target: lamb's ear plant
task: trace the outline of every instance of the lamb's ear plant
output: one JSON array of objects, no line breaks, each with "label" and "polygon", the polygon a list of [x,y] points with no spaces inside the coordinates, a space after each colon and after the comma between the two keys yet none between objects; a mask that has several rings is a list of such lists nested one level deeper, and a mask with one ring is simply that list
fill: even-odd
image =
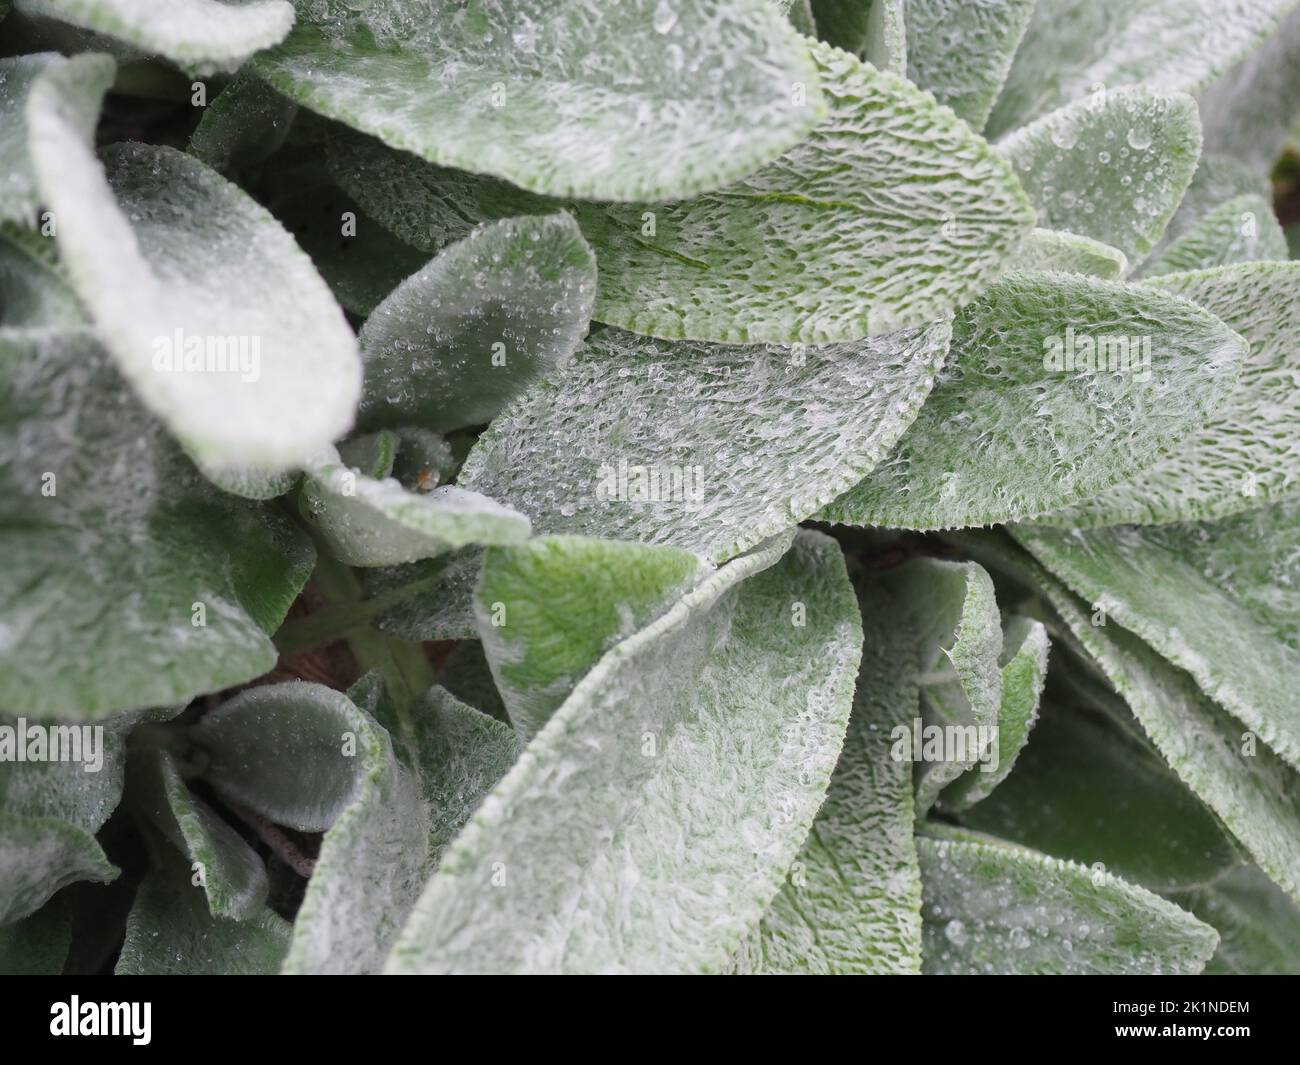
[{"label": "lamb's ear plant", "polygon": [[1300,264],[1287,261],[1300,227],[1300,12],[1295,1],[847,0],[0,0],[0,970],[13,973],[1300,973]]}]

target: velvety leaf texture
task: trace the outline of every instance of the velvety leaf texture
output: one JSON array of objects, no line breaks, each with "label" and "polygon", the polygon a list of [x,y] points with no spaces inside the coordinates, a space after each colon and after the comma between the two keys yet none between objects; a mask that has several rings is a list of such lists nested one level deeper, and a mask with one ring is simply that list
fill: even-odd
[{"label": "velvety leaf texture", "polygon": [[1186,94],[1162,94],[1138,88],[1099,93],[1055,111],[999,141],[998,150],[1010,161],[1038,213],[1039,225],[1082,234],[1112,245],[1132,259],[1140,259],[1154,246],[1176,209],[1196,170],[1201,137],[1195,102]]},{"label": "velvety leaf texture", "polygon": [[113,62],[102,56],[84,56],[52,69],[35,85],[27,107],[30,150],[41,193],[59,218],[59,247],[77,293],[95,318],[99,335],[142,400],[199,459],[219,469],[251,465],[271,472],[301,463],[349,427],[360,388],[360,361],[354,337],[309,260],[263,208],[197,160],[166,147],[120,144],[106,152],[107,174],[87,144],[94,109],[113,75]]},{"label": "velvety leaf texture", "polygon": [[1034,0],[907,0],[902,6],[905,13],[907,48],[907,77],[921,87],[933,93],[938,101],[950,107],[975,129],[982,129],[1008,73],[1035,6]]},{"label": "velvety leaf texture", "polygon": [[958,316],[953,326],[952,353],[927,403],[892,453],[862,482],[819,512],[824,520],[925,530],[1027,519],[1093,494],[1128,478],[1192,434],[1236,383],[1246,343],[1217,319],[1181,297],[1065,274],[1011,274]]},{"label": "velvety leaf texture", "polygon": [[[834,544],[817,534],[804,533],[780,561],[784,541],[729,564],[645,629],[613,648],[577,686],[445,855],[396,946],[389,971],[718,971],[761,917],[795,855],[824,796],[846,727],[863,637],[854,598]],[[697,816],[683,822],[674,812],[683,775],[695,780]],[[794,604],[804,605],[804,627],[792,626]],[[630,702],[640,710],[630,722],[616,710]],[[695,843],[697,832],[709,836],[708,859]],[[701,684],[681,682],[698,668]]]},{"label": "velvety leaf texture", "polygon": [[367,426],[416,424],[440,431],[489,422],[510,399],[538,377],[568,361],[588,330],[596,287],[596,259],[571,216],[557,215],[503,220],[480,228],[464,240],[445,248],[431,263],[398,286],[368,317],[360,337],[366,376],[359,417]]},{"label": "velvety leaf texture", "polygon": [[512,405],[483,433],[464,466],[459,482],[529,516],[536,532],[580,534],[674,546],[720,562],[805,518],[857,481],[881,458],[917,414],[946,351],[949,327],[943,323],[861,342],[817,348],[741,347],[667,343],[612,330],[595,333],[570,365],[544,379]]},{"label": "velvety leaf texture", "polygon": [[[594,318],[630,330],[669,339],[822,344],[923,324],[973,299],[994,280],[1031,228],[1033,214],[1008,164],[948,110],[901,78],[865,65],[847,54],[819,44],[813,48],[832,113],[801,145],[737,183],[690,200],[661,204],[571,206],[601,265]],[[398,235],[418,246],[437,248],[476,221],[556,208],[555,202],[522,195],[508,186],[416,164],[407,158],[345,140],[335,148],[334,167],[346,189]]]},{"label": "velvety leaf texture", "polygon": [[17,8],[24,14],[44,16],[116,38],[144,51],[161,54],[180,65],[202,74],[233,70],[252,55],[283,40],[294,21],[294,10],[288,0],[16,0]]},{"label": "velvety leaf texture", "polygon": [[0,712],[31,717],[101,717],[123,709],[173,703],[255,678],[272,667],[276,657],[267,634],[278,626],[311,570],[314,556],[310,543],[281,516],[215,491],[132,397],[100,348],[85,332],[2,330],[0,334],[0,456],[10,516],[0,536],[8,563],[0,573],[0,611],[13,629],[0,654]]},{"label": "velvety leaf texture", "polygon": [[975,838],[933,839],[917,838],[924,889],[924,971],[936,974],[1195,974],[1202,970],[1219,942],[1215,930],[1166,900],[1112,876],[1008,844]]},{"label": "velvety leaf texture", "polygon": [[1037,0],[1033,15],[986,129],[991,136],[999,135],[1061,105],[1095,91],[1097,86],[1112,88],[1141,83],[1155,89],[1193,92],[1207,85],[1262,42],[1294,4],[1294,0]]},{"label": "velvety leaf texture", "polygon": [[1300,264],[1250,263],[1153,279],[1151,285],[1191,300],[1217,316],[1251,344],[1237,383],[1209,418],[1189,439],[1137,475],[1078,505],[1049,517],[1050,522],[1073,526],[1128,523],[1158,523],[1217,518],[1260,507],[1295,492],[1300,486],[1300,356],[1294,339],[1300,324]]},{"label": "velvety leaf texture", "polygon": [[590,0],[510,0],[509,4],[463,4],[453,0],[376,0],[363,6],[295,0],[299,20],[284,45],[256,61],[257,72],[296,102],[439,164],[495,175],[536,193],[610,200],[660,199],[696,194],[737,179],[800,141],[824,113],[816,71],[798,34],[766,0],[704,0],[694,3],[635,0],[614,5]]},{"label": "velvety leaf texture", "polygon": [[909,730],[918,705],[919,646],[915,635],[889,591],[880,582],[863,580],[858,586],[865,636],[857,692],[847,734],[827,795],[800,854],[757,929],[742,946],[732,963],[738,972],[844,974],[914,973],[920,970],[920,874],[913,837],[912,763],[891,757],[892,732],[900,726]]}]

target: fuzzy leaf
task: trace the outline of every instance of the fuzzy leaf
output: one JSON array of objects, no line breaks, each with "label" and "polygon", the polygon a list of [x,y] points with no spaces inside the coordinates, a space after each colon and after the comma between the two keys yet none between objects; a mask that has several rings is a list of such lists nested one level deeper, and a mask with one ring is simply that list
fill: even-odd
[{"label": "fuzzy leaf", "polygon": [[892,731],[900,726],[910,729],[918,704],[919,647],[903,614],[883,584],[864,580],[859,585],[865,640],[852,715],[828,793],[799,856],[756,931],[750,935],[732,963],[740,972],[844,974],[914,973],[920,971],[920,875],[913,838],[912,764],[891,758]]},{"label": "fuzzy leaf", "polygon": [[[974,299],[998,275],[1032,226],[1033,213],[1008,164],[952,113],[906,81],[821,44],[813,46],[832,114],[804,143],[738,183],[695,199],[667,204],[569,205],[601,263],[594,315],[599,321],[658,337],[736,343],[826,343],[853,340],[931,321]],[[345,138],[331,141],[335,175],[369,212],[409,243],[433,249],[465,233],[470,221],[552,211],[563,205],[521,193],[502,184],[418,164],[374,145]]]},{"label": "fuzzy leaf", "polygon": [[390,566],[436,556],[469,544],[509,544],[524,541],[531,531],[527,517],[481,494],[455,486],[440,486],[427,493],[409,491],[391,477],[377,480],[345,465],[331,449],[310,462],[299,505],[304,518],[316,528],[340,561],[355,566]]},{"label": "fuzzy leaf", "polygon": [[1195,172],[1200,148],[1200,129],[1195,102],[1184,94],[1161,94],[1141,87],[1097,94],[1053,112],[997,143],[998,150],[1010,161],[1036,210],[1040,226],[1082,234],[1116,247],[1132,260],[1140,260],[1152,249],[1174,213]]},{"label": "fuzzy leaf", "polygon": [[905,7],[907,46],[907,76],[920,87],[929,91],[977,130],[982,129],[1009,71],[1018,46],[1028,26],[1035,0],[907,0]]},{"label": "fuzzy leaf", "polygon": [[1039,621],[1013,615],[1006,626],[999,663],[1001,667],[1002,692],[997,719],[997,759],[992,770],[985,773],[982,766],[968,770],[944,792],[943,802],[946,809],[963,810],[983,801],[1008,778],[1029,738],[1038,716],[1039,702],[1046,678],[1050,642],[1045,628]]},{"label": "fuzzy leaf", "polygon": [[1074,682],[1080,666],[1065,674],[1054,660],[1053,676],[1040,718],[1011,776],[990,796],[962,814],[962,822],[978,830],[1090,867],[1097,863],[1124,879],[1160,893],[1212,880],[1238,863],[1237,851],[1213,816],[1173,773],[1154,750],[1121,698],[1104,690],[1105,680],[1082,684]]},{"label": "fuzzy leaf", "polygon": [[1268,260],[1285,261],[1290,257],[1286,239],[1269,203],[1257,195],[1247,195],[1226,201],[1180,238],[1169,245],[1159,258],[1148,262],[1142,272],[1145,278],[1247,262]]},{"label": "fuzzy leaf", "polygon": [[1271,200],[1272,192],[1269,182],[1234,159],[1203,152],[1192,180],[1179,206],[1156,247],[1150,254],[1148,262],[1153,262],[1163,255],[1168,246],[1192,230],[1212,212],[1228,200],[1245,195],[1256,195],[1266,201]]},{"label": "fuzzy leaf", "polygon": [[[364,763],[373,726],[343,693],[310,682],[290,682],[247,689],[207,714],[188,730],[190,739],[202,753],[201,776],[223,799],[247,807],[273,823],[306,832],[326,831],[355,799],[370,768]],[[284,772],[285,765],[293,766],[293,773]]]},{"label": "fuzzy leaf", "polygon": [[[411,905],[418,896],[429,867],[428,813],[421,805],[415,773],[398,762],[388,732],[363,711],[355,716],[356,755],[361,760],[359,785],[353,799],[325,834],[296,920],[283,971],[287,973],[369,973],[379,968]],[[371,674],[348,692],[350,700],[361,709],[370,687],[381,683]]]},{"label": "fuzzy leaf", "polygon": [[0,189],[0,220],[33,225],[40,200],[28,148],[28,133],[25,108],[32,89],[43,72],[69,62],[53,52],[0,58],[0,173],[4,174]]},{"label": "fuzzy leaf", "polygon": [[1093,626],[1088,607],[1025,552],[1015,552],[1008,559],[1048,600],[1078,642],[1128,704],[1148,737],[1178,776],[1206,804],[1266,873],[1294,899],[1300,902],[1300,791],[1295,788],[1295,770],[1262,744],[1251,743],[1238,722],[1200,691],[1192,677],[1169,663],[1115,621],[1103,626]]},{"label": "fuzzy leaf", "polygon": [[202,891],[190,885],[185,867],[170,863],[163,868],[152,871],[142,882],[127,922],[126,938],[114,971],[116,975],[268,975],[276,972],[288,946],[291,926],[267,907],[262,907],[245,920],[238,921],[212,916],[204,905]]},{"label": "fuzzy leaf", "polygon": [[[816,533],[803,533],[779,562],[784,540],[725,566],[656,621],[608,652],[574,690],[446,853],[389,960],[389,971],[714,971],[722,969],[777,891],[823,799],[847,723],[863,633],[838,546]],[[796,603],[803,605],[803,627],[790,624]]]},{"label": "fuzzy leaf", "polygon": [[262,207],[197,160],[166,147],[121,144],[106,150],[107,178],[88,141],[101,95],[114,76],[111,59],[85,55],[46,72],[33,88],[27,109],[30,150],[41,193],[57,217],[60,249],[76,292],[96,321],[97,331],[133,388],[197,459],[217,469],[251,466],[271,473],[301,464],[349,428],[360,389],[360,362],[354,335],[308,259]]},{"label": "fuzzy leaf", "polygon": [[235,920],[247,919],[260,911],[267,900],[269,885],[264,862],[240,834],[209,805],[189,790],[171,754],[165,750],[145,748],[131,758],[132,784],[137,796],[132,801],[187,861],[194,879],[190,882],[205,895],[211,916]]},{"label": "fuzzy leaf", "polygon": [[[997,724],[1003,682],[998,664],[1002,635],[992,582],[979,565],[923,558],[884,572],[880,581],[902,607],[918,646],[920,702],[917,715],[923,730],[951,727],[988,730]],[[924,751],[911,750],[911,759],[919,764],[914,774],[916,810],[923,817],[945,788],[987,756],[983,735],[974,732],[975,738],[956,759],[923,757]]]},{"label": "fuzzy leaf", "polygon": [[[952,354],[924,408],[889,457],[862,482],[821,511],[820,518],[836,522],[919,529],[981,525],[1028,518],[1095,495],[1146,466],[1198,429],[1236,382],[1246,343],[1210,314],[1182,298],[1067,274],[1016,274],[998,283],[986,296],[959,315],[953,327]],[[1115,350],[1103,356],[1121,368],[1104,370],[1069,369],[1063,358],[1071,341],[1078,360],[1102,341],[1130,347],[1126,370]],[[1150,341],[1144,370],[1143,337]],[[1050,366],[1059,354],[1062,369]]]},{"label": "fuzzy leaf", "polygon": [[296,106],[259,79],[247,73],[240,73],[207,107],[189,142],[189,152],[209,167],[222,171],[261,163],[284,143],[296,112]]},{"label": "fuzzy leaf", "polygon": [[472,708],[441,687],[433,687],[413,705],[411,715],[414,738],[409,757],[418,770],[421,794],[429,816],[429,869],[434,868],[457,835],[518,758],[523,745],[508,725]]},{"label": "fuzzy leaf", "polygon": [[518,0],[467,7],[458,0],[376,0],[352,11],[296,0],[298,22],[285,45],[255,61],[256,72],[296,102],[438,164],[493,175],[539,193],[607,200],[661,199],[692,195],[734,181],[801,141],[824,113],[815,70],[797,33],[766,0],[702,0],[689,4],[636,0],[613,5],[582,0]]},{"label": "fuzzy leaf", "polygon": [[49,817],[28,817],[0,808],[0,898],[0,925],[20,920],[37,911],[61,888],[81,880],[109,882],[120,872],[108,859],[92,835],[62,819]]},{"label": "fuzzy leaf", "polygon": [[132,397],[98,345],[85,332],[4,331],[0,333],[0,476],[9,511],[0,544],[6,562],[0,573],[0,611],[14,628],[0,655],[0,712],[37,718],[101,717],[126,708],[174,704],[257,677],[274,666],[276,654],[267,634],[277,628],[311,571],[314,555],[310,543],[278,514],[215,492]]},{"label": "fuzzy leaf", "polygon": [[1189,299],[1213,313],[1251,344],[1237,384],[1211,416],[1185,443],[1130,479],[1094,497],[1044,519],[1052,524],[1083,526],[1122,523],[1159,523],[1220,518],[1286,497],[1300,487],[1300,399],[1300,350],[1294,341],[1300,326],[1300,263],[1249,263],[1205,271],[1167,276],[1151,282],[1153,286]]},{"label": "fuzzy leaf", "polygon": [[399,285],[372,313],[359,334],[366,377],[359,418],[367,426],[417,424],[440,432],[490,421],[508,401],[541,375],[567,362],[588,330],[596,287],[596,259],[571,216],[561,215],[506,219],[475,230],[469,237],[444,249],[425,267]]},{"label": "fuzzy leaf", "polygon": [[1168,901],[1117,878],[1020,847],[973,835],[947,839],[917,838],[924,890],[924,972],[931,974],[1196,974],[1202,970],[1219,941],[1215,930]]},{"label": "fuzzy leaf", "polygon": [[53,242],[31,230],[24,230],[12,225],[0,223],[0,327],[7,329],[74,326],[84,324],[84,317],[53,251]]},{"label": "fuzzy leaf", "polygon": [[575,537],[543,537],[514,548],[488,549],[474,598],[477,631],[513,725],[524,741],[537,734],[582,678],[610,647],[633,635],[663,613],[707,572],[698,556],[678,549]]},{"label": "fuzzy leaf", "polygon": [[1010,265],[1012,269],[1024,272],[1060,272],[1084,274],[1106,280],[1117,280],[1128,271],[1128,259],[1122,252],[1099,241],[1067,232],[1039,228],[1034,230]]},{"label": "fuzzy leaf", "polygon": [[157,53],[186,68],[205,75],[218,71],[233,71],[256,52],[283,41],[295,19],[292,5],[284,0],[66,0],[15,0],[18,11],[26,15],[47,17],[112,37],[148,53]]},{"label": "fuzzy leaf", "polygon": [[573,363],[534,386],[488,428],[467,459],[459,482],[528,514],[538,532],[565,532],[673,546],[721,561],[808,517],[868,472],[916,416],[948,345],[947,323],[856,343],[809,349],[673,344],[606,329],[592,336]]},{"label": "fuzzy leaf", "polygon": [[1300,972],[1300,909],[1257,870],[1247,867],[1235,871],[1209,884],[1174,896],[1174,901],[1217,929],[1221,937],[1218,950],[1207,966],[1206,973],[1220,975],[1294,975]]},{"label": "fuzzy leaf", "polygon": [[1159,91],[1198,91],[1256,47],[1275,27],[1296,0],[1147,0],[1039,0],[987,127],[988,136],[998,136],[1049,111],[1094,91],[1099,84],[1111,89],[1140,83]]},{"label": "fuzzy leaf", "polygon": [[1294,550],[1300,530],[1300,502],[1293,501],[1219,525],[1180,525],[1145,528],[1125,526],[1083,532],[1024,527],[1015,529],[1016,538],[1065,583],[1191,675],[1209,697],[1219,702],[1291,765],[1300,768],[1300,707],[1294,696],[1300,684],[1300,642],[1294,593],[1287,591],[1300,573],[1300,561]]},{"label": "fuzzy leaf", "polygon": [[1268,174],[1282,151],[1295,120],[1300,113],[1300,8],[1295,8],[1264,42],[1200,94],[1198,103],[1205,134],[1205,150],[1230,157],[1260,175]]},{"label": "fuzzy leaf", "polygon": [[383,604],[373,623],[383,632],[409,642],[432,640],[460,640],[477,638],[472,601],[474,588],[479,576],[484,548],[470,548],[404,566],[366,570],[365,584],[368,595],[383,597]]}]

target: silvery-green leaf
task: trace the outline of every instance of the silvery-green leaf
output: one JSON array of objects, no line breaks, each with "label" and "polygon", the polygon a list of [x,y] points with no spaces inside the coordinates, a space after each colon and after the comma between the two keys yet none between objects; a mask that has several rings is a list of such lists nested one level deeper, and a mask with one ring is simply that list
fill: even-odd
[{"label": "silvery-green leaf", "polygon": [[50,721],[37,725],[20,712],[16,718],[0,717],[0,809],[28,817],[48,817],[65,821],[92,835],[109,819],[121,799],[125,768],[124,745],[126,736],[142,717],[134,711],[103,720],[97,727],[68,722]]},{"label": "silvery-green leaf", "polygon": [[344,694],[314,683],[296,681],[247,689],[206,714],[188,730],[188,737],[201,753],[200,775],[223,799],[245,806],[273,823],[306,832],[326,831],[355,800],[370,768],[365,761],[373,725]]},{"label": "silvery-green leaf", "polygon": [[[1214,316],[1185,299],[1162,292],[1058,273],[1010,275],[955,319],[949,358],[924,408],[889,456],[867,478],[821,511],[823,520],[900,528],[934,529],[988,524],[1033,517],[1092,496],[1131,477],[1195,432],[1234,386],[1247,344]],[[1107,369],[1088,369],[1100,349]]]},{"label": "silvery-green leaf", "polygon": [[1043,623],[1025,617],[1012,616],[1005,629],[1000,657],[1002,692],[997,718],[997,761],[987,755],[991,769],[986,773],[983,765],[972,767],[944,791],[943,802],[946,809],[963,810],[983,801],[1009,776],[1029,738],[1038,716],[1040,698],[1046,679],[1050,641]]},{"label": "silvery-green leaf", "polygon": [[240,73],[207,107],[189,142],[188,151],[213,169],[224,171],[262,162],[283,144],[296,112],[296,106],[258,78],[248,73]]},{"label": "silvery-green leaf", "polygon": [[521,542],[529,536],[529,520],[520,513],[484,495],[456,486],[440,486],[427,493],[409,491],[393,478],[377,480],[343,464],[331,449],[309,462],[299,506],[304,518],[320,532],[339,561],[355,566],[391,566],[436,556],[470,544],[508,544]]},{"label": "silvery-green leaf", "polygon": [[1162,94],[1143,87],[1096,94],[1055,111],[998,142],[997,149],[1009,160],[1038,213],[1040,226],[1082,234],[1116,247],[1132,260],[1140,260],[1151,250],[1169,222],[1192,179],[1200,150],[1200,129],[1195,102],[1183,93]]},{"label": "silvery-green leaf", "polygon": [[11,329],[83,325],[85,319],[53,251],[53,241],[34,230],[23,229],[9,223],[0,223],[0,328]]},{"label": "silvery-green leaf", "polygon": [[413,740],[408,757],[418,773],[421,796],[428,811],[429,869],[434,868],[456,836],[518,758],[523,745],[510,726],[465,704],[443,688],[434,686],[411,706]]},{"label": "silvery-green leaf", "polygon": [[265,178],[268,188],[266,205],[307,254],[341,306],[359,316],[368,315],[400,282],[425,266],[429,255],[406,244],[365,213],[330,180],[319,165],[278,168]]},{"label": "silvery-green leaf", "polygon": [[1084,274],[1106,280],[1117,280],[1128,271],[1128,258],[1117,249],[1088,237],[1057,230],[1035,229],[1009,265],[1011,269],[1026,272],[1060,272]]},{"label": "silvery-green leaf", "polygon": [[235,69],[254,53],[283,41],[294,20],[293,6],[285,0],[67,0],[16,0],[17,10],[26,15],[48,17],[121,40],[145,52],[160,54],[184,67],[204,74]]},{"label": "silvery-green leaf", "polygon": [[1227,975],[1294,975],[1300,972],[1300,909],[1256,869],[1243,867],[1209,884],[1175,895],[1174,901],[1214,927],[1220,934],[1219,948],[1206,967],[1206,974]]},{"label": "silvery-green leaf", "polygon": [[[1103,626],[1092,624],[1092,618],[1105,616],[1081,601],[1024,551],[1014,556],[1014,565],[1029,573],[1033,585],[1040,589],[1078,641],[1126,701],[1153,744],[1186,785],[1210,808],[1261,868],[1293,898],[1300,902],[1300,798],[1294,769],[1251,735],[1198,687],[1193,677],[1172,665],[1114,620]],[[1235,653],[1229,648],[1220,648],[1220,655]]]},{"label": "silvery-green leaf", "polygon": [[1300,326],[1300,263],[1250,263],[1159,278],[1150,285],[1196,302],[1246,339],[1250,345],[1238,382],[1205,423],[1180,446],[1125,481],[1088,500],[1044,518],[1046,522],[1071,526],[1128,523],[1158,523],[1217,518],[1259,507],[1293,493],[1300,484],[1300,390],[1300,350],[1294,341]]},{"label": "silvery-green leaf", "polygon": [[107,881],[118,874],[93,838],[121,801],[124,775],[124,741],[142,715],[133,712],[113,717],[94,727],[76,722],[30,722],[21,710],[16,718],[0,717],[0,924],[33,911],[63,886],[82,879]]},{"label": "silvery-green leaf", "polygon": [[787,539],[726,565],[649,626],[616,646],[583,678],[446,852],[389,959],[388,971],[719,971],[760,919],[795,856],[820,805],[844,736],[863,637],[857,607],[838,546],[820,534],[804,532],[778,562]]},{"label": "silvery-green leaf", "polygon": [[962,822],[977,829],[1092,868],[1097,863],[1119,876],[1154,891],[1164,892],[1210,881],[1239,863],[1237,851],[1215,818],[1163,762],[1120,697],[1104,690],[1105,680],[1074,683],[1081,666],[1066,670],[1059,654],[1054,656],[1051,679],[1040,718],[1010,777],[994,793],[961,815]]},{"label": "silvery-green leaf", "polygon": [[[991,754],[1003,688],[998,660],[1002,645],[1002,633],[993,585],[980,565],[920,558],[881,573],[880,582],[900,605],[917,645],[919,708],[909,726],[907,749],[911,760],[918,763],[914,773],[916,809],[923,816],[935,802],[944,788]],[[915,723],[923,736],[936,729],[961,730],[964,744],[957,750],[944,749],[938,758],[925,748],[915,750]]]},{"label": "silvery-green leaf", "polygon": [[526,741],[542,728],[580,680],[611,647],[646,626],[683,595],[708,569],[697,555],[674,548],[586,538],[585,537],[539,537],[517,547],[487,550],[473,601],[477,630],[513,725]]},{"label": "silvery-green leaf", "polygon": [[97,332],[138,395],[201,463],[216,468],[252,467],[272,472],[298,466],[349,428],[360,390],[361,371],[355,336],[308,259],[263,207],[194,158],[166,147],[122,143],[106,150],[107,175],[89,141],[102,93],[113,78],[113,62],[105,56],[84,56],[47,71],[34,85],[27,106],[30,151],[41,194],[57,218],[59,247],[74,288],[95,321]]},{"label": "silvery-green leaf", "polygon": [[1109,89],[1141,83],[1155,90],[1195,92],[1205,86],[1266,39],[1295,0],[1182,0],[1037,0],[1031,20],[986,128],[989,136],[1000,135],[1102,86]]},{"label": "silvery-green leaf", "polygon": [[170,751],[146,746],[132,756],[132,801],[185,860],[191,872],[191,886],[207,899],[207,907],[212,916],[242,921],[261,910],[268,896],[268,878],[263,860],[224,818],[188,788]]},{"label": "silvery-green leaf", "polygon": [[916,417],[947,349],[949,325],[941,324],[873,339],[818,348],[740,347],[658,341],[610,329],[594,334],[570,364],[535,385],[491,424],[466,461],[459,482],[529,515],[537,532],[560,532],[675,546],[721,562],[804,519],[863,478]]},{"label": "silvery-green leaf", "polygon": [[53,52],[0,58],[0,178],[0,219],[29,225],[33,223],[40,200],[28,151],[25,109],[29,94],[37,80],[45,71],[68,61]]},{"label": "silvery-green leaf", "polygon": [[290,470],[279,472],[270,472],[248,467],[234,468],[215,468],[196,461],[199,469],[207,479],[224,492],[241,498],[260,501],[276,498],[289,492],[298,484],[301,476],[300,471]]},{"label": "silvery-green leaf", "polygon": [[[53,900],[36,912],[17,922],[0,927],[0,975],[15,976],[58,975],[62,973],[70,948],[72,932],[70,910],[61,898]],[[0,5],[0,19],[5,13]]]},{"label": "silvery-green leaf", "polygon": [[255,678],[271,669],[277,657],[270,639],[311,572],[314,555],[309,541],[280,514],[215,492],[133,398],[101,349],[86,331],[0,331],[0,480],[7,503],[6,527],[0,534],[0,612],[12,627],[0,655],[0,712],[37,719],[105,717],[116,710],[173,704]]},{"label": "silvery-green leaf", "polygon": [[1300,568],[1294,548],[1300,533],[1300,502],[1291,501],[1260,512],[1249,512],[1222,525],[1122,526],[1086,531],[1017,526],[1014,536],[1072,589],[1194,677],[1208,697],[1217,701],[1292,766],[1300,767],[1300,705],[1294,696],[1300,683],[1300,645],[1292,587]]},{"label": "silvery-green leaf", "polygon": [[1215,930],[1168,901],[1116,877],[994,839],[954,833],[954,838],[917,838],[924,894],[923,971],[928,974],[1197,974],[1203,969],[1219,941]]},{"label": "silvery-green leaf", "polygon": [[587,331],[596,290],[596,259],[574,220],[566,214],[507,219],[478,228],[465,239],[443,249],[429,264],[396,287],[372,312],[359,335],[366,378],[358,419],[367,426],[415,424],[441,432],[491,421],[508,401],[541,375],[567,362]]},{"label": "silvery-green leaf", "polygon": [[482,562],[483,548],[470,548],[403,566],[367,570],[364,575],[367,595],[383,598],[383,606],[373,622],[384,633],[408,641],[476,639],[477,635],[473,613],[472,596]]},{"label": "silvery-green leaf", "polygon": [[499,177],[538,193],[606,200],[650,200],[693,195],[738,179],[802,140],[825,112],[817,87],[817,72],[799,35],[767,0],[625,0],[617,5],[580,0],[517,0],[467,7],[458,0],[373,0],[362,6],[295,1],[299,19],[285,44],[254,62],[257,73],[298,103],[441,165]]},{"label": "silvery-green leaf", "polygon": [[1234,159],[1203,152],[1192,180],[1159,242],[1150,254],[1149,262],[1161,257],[1169,245],[1186,234],[1215,209],[1228,200],[1245,195],[1256,195],[1267,201],[1271,199],[1272,191],[1269,181]]},{"label": "silvery-green leaf", "polygon": [[804,846],[756,931],[751,933],[732,962],[742,972],[848,974],[914,973],[920,970],[920,876],[913,835],[912,763],[892,758],[893,733],[899,726],[910,731],[918,706],[919,646],[897,603],[878,581],[862,580],[857,587],[866,637],[852,714],[826,800],[820,808]]},{"label": "silvery-green leaf", "polygon": [[[810,137],[778,160],[719,191],[675,203],[623,205],[568,204],[600,261],[595,319],[657,337],[736,343],[827,343],[852,340],[931,322],[973,299],[1000,275],[1032,225],[1033,211],[1006,161],[957,117],[908,82],[824,45],[812,45],[832,114]],[[332,139],[332,168],[342,184],[369,212],[411,244],[434,249],[463,234],[471,221],[549,212],[566,205],[518,192],[504,184],[422,165],[357,138]]]},{"label": "silvery-green leaf", "polygon": [[92,835],[60,818],[48,817],[30,817],[0,809],[0,926],[19,920],[37,911],[61,888],[81,880],[109,882],[120,872],[108,859]]},{"label": "silvery-green leaf", "polygon": [[1029,24],[1035,0],[906,0],[907,77],[951,108],[976,130],[982,129],[1010,69],[1015,52]]},{"label": "silvery-green leaf", "polygon": [[1258,195],[1246,195],[1226,201],[1207,215],[1194,227],[1167,247],[1160,256],[1147,262],[1142,271],[1144,278],[1247,262],[1271,260],[1286,261],[1289,257],[1286,238],[1269,203]]},{"label": "silvery-green leaf", "polygon": [[246,919],[238,921],[211,915],[204,904],[202,890],[191,886],[184,865],[170,863],[151,872],[142,882],[127,922],[126,937],[114,971],[116,975],[267,975],[276,973],[289,944],[290,926],[284,919],[263,905]]},{"label": "silvery-green leaf", "polygon": [[[364,712],[354,715],[356,756],[361,761],[359,785],[352,800],[324,835],[304,897],[294,922],[293,935],[282,969],[287,973],[367,973],[379,968],[408,911],[419,894],[429,867],[429,813],[421,803],[416,773],[398,762],[389,733]],[[348,695],[360,709],[366,692],[354,687]],[[377,683],[370,674],[358,686]]]},{"label": "silvery-green leaf", "polygon": [[1263,43],[1199,95],[1198,103],[1205,134],[1205,150],[1233,158],[1261,175],[1267,175],[1281,153],[1300,109],[1300,8],[1292,11]]}]

